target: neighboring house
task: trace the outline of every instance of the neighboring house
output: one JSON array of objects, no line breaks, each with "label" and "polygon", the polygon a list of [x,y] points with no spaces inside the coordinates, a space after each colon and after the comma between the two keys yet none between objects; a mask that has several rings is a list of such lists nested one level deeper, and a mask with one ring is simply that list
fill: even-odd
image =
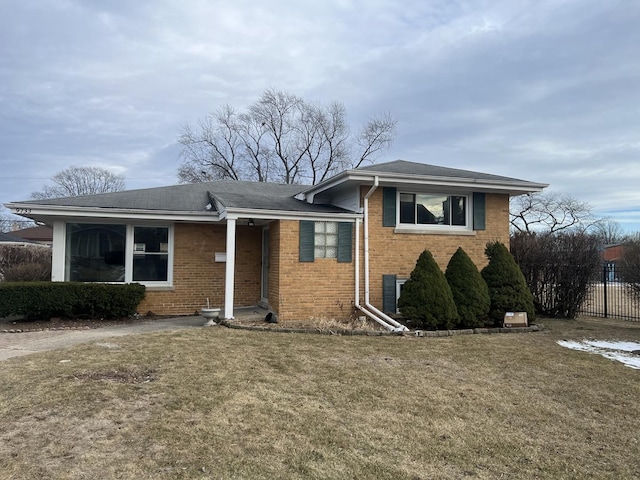
[{"label": "neighboring house", "polygon": [[0,232],[0,246],[18,246],[39,247],[43,247],[47,246],[40,243],[24,239],[13,235],[14,231],[9,234]]},{"label": "neighboring house", "polygon": [[601,249],[601,257],[603,264],[607,266],[606,272],[608,282],[620,281],[619,274],[618,264],[622,259],[624,252],[624,245],[620,243],[610,244],[604,245]]},{"label": "neighboring house", "polygon": [[10,236],[49,246],[51,246],[53,242],[53,231],[50,226],[42,225],[43,226],[38,226],[21,229],[10,232]]},{"label": "neighboring house", "polygon": [[193,314],[207,303],[224,308],[224,318],[233,318],[233,308],[259,304],[275,312],[281,320],[306,320],[310,318],[349,318],[352,314],[367,315],[392,329],[399,326],[383,312],[394,313],[401,284],[408,278],[421,251],[429,249],[443,270],[456,249],[462,246],[479,268],[486,264],[485,243],[497,240],[509,245],[509,196],[541,191],[547,185],[488,174],[408,162],[399,160],[345,171],[315,186],[287,185],[227,180],[67,198],[7,203],[12,212],[53,226],[53,281],[143,282],[148,292],[138,311],[160,314]]}]

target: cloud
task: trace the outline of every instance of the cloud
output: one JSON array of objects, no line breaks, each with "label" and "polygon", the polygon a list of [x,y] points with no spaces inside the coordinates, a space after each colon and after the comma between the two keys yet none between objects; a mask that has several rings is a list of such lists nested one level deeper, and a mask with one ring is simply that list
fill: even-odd
[{"label": "cloud", "polygon": [[[25,180],[24,185],[0,178],[0,203],[25,198],[37,183],[72,164],[101,164],[126,175],[131,188],[175,183],[178,163],[176,139],[184,122],[193,122],[226,102],[241,109],[270,87],[287,90],[317,102],[343,101],[355,129],[371,115],[389,111],[398,119],[399,137],[385,160],[397,158],[478,170],[548,183],[555,189],[590,202],[597,210],[628,220],[640,207],[637,130],[640,70],[638,59],[640,4],[620,0],[462,1],[402,2],[339,0],[312,3],[275,0],[257,3],[246,0],[226,3],[201,0],[145,2],[69,0],[52,2],[36,1],[0,3],[3,28],[0,32],[0,103],[0,140],[3,170]],[[151,180],[139,171],[154,172]]]}]

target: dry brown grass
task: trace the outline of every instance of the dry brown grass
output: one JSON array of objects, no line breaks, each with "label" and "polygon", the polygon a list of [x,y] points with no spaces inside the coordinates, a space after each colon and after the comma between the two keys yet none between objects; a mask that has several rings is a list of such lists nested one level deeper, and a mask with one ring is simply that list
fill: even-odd
[{"label": "dry brown grass", "polygon": [[168,478],[302,478],[426,479],[437,478],[640,478],[640,372],[599,356],[565,349],[556,344],[557,339],[599,339],[640,340],[640,324],[609,320],[583,319],[576,321],[545,320],[546,332],[526,334],[476,335],[436,338],[324,336],[231,330],[222,327],[115,339],[121,348],[107,348],[96,344],[4,361],[0,373],[0,479]]}]

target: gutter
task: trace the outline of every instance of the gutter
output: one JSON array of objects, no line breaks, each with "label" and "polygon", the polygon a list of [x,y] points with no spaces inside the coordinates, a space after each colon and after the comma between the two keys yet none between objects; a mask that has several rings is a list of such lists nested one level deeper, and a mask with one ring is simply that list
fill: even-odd
[{"label": "gutter", "polygon": [[359,259],[360,255],[359,242],[359,218],[356,222],[356,229],[355,233],[356,243],[355,248],[356,252],[355,265],[355,307],[369,317],[384,327],[391,331],[398,332],[408,331],[408,328],[382,312],[375,307],[370,303],[369,258],[368,210],[368,200],[379,186],[379,176],[374,176],[374,184],[364,197],[364,241],[365,297],[364,306],[360,304],[359,293]]}]

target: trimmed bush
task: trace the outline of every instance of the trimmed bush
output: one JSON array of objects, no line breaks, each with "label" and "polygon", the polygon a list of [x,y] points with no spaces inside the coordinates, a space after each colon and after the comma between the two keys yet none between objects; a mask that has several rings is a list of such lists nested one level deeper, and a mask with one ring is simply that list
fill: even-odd
[{"label": "trimmed bush", "polygon": [[6,282],[0,284],[0,317],[19,315],[31,318],[39,318],[88,316],[92,318],[120,318],[129,316],[135,313],[138,306],[145,296],[145,286],[138,284],[126,284],[120,285],[92,283],[66,282]]},{"label": "trimmed bush", "polygon": [[497,242],[493,242],[486,245],[485,253],[489,260],[489,264],[480,272],[488,287],[491,303],[489,318],[496,326],[502,324],[506,312],[527,312],[528,320],[531,321],[535,320],[535,313],[532,294],[528,288],[523,274],[513,257],[504,244]]},{"label": "trimmed bush", "polygon": [[460,319],[459,326],[463,328],[482,327],[488,318],[490,307],[490,299],[487,285],[476,266],[464,250],[460,246],[451,258],[445,272],[445,277],[451,289]]},{"label": "trimmed bush", "polygon": [[398,306],[403,316],[410,320],[410,324],[417,328],[436,328],[447,329],[452,328],[458,323],[459,317],[450,287],[444,275],[429,251],[425,250],[417,260],[416,266],[412,272],[409,280],[405,283],[398,301]]}]

